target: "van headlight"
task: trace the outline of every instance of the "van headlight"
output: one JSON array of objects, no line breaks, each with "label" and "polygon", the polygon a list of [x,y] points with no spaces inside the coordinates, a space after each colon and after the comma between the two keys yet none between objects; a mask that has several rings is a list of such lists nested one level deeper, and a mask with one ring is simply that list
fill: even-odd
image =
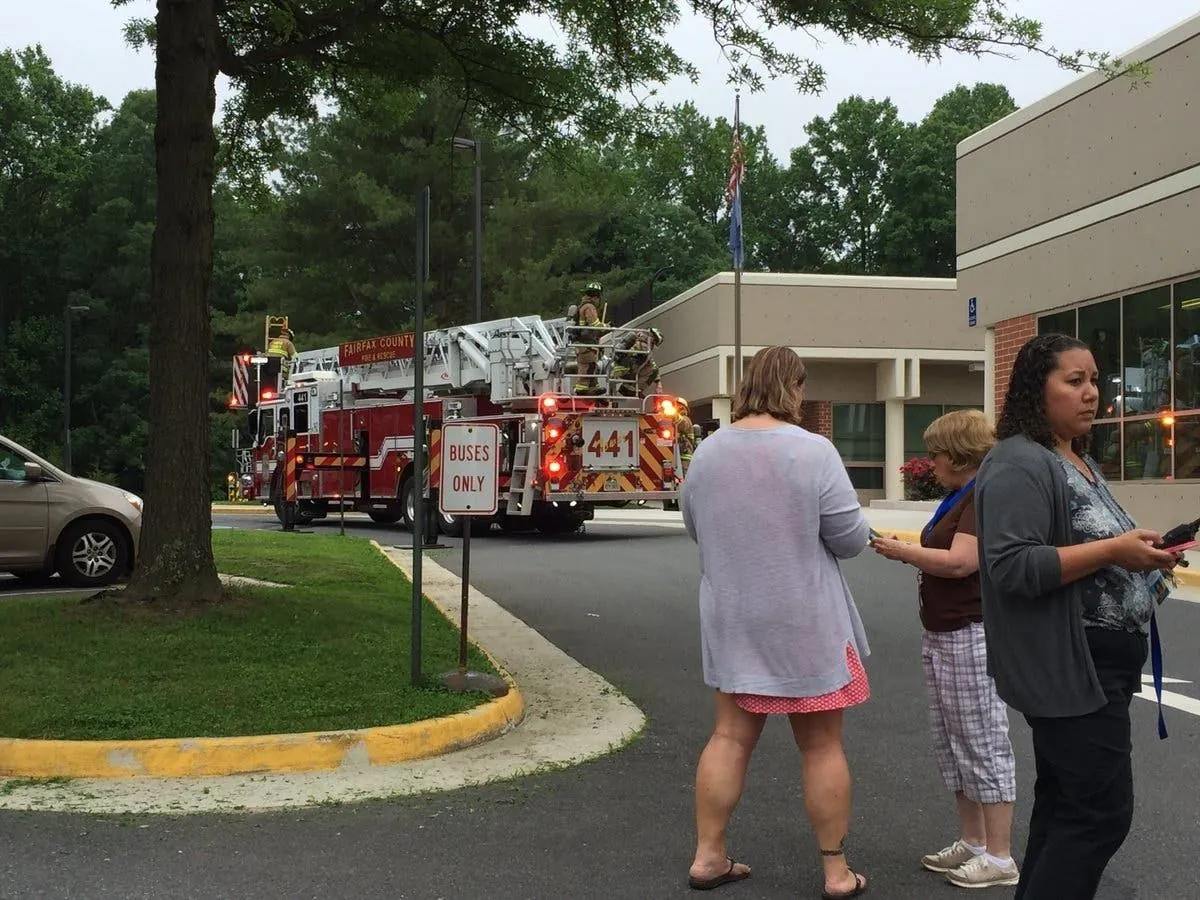
[{"label": "van headlight", "polygon": [[143,511],[143,503],[142,498],[129,492],[124,492],[125,499],[137,510],[140,515]]}]

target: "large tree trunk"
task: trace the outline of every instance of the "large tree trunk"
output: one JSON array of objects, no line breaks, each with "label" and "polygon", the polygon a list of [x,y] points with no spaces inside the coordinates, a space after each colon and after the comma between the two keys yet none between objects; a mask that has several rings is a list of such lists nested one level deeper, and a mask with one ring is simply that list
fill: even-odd
[{"label": "large tree trunk", "polygon": [[146,479],[145,513],[138,564],[124,596],[129,599],[174,605],[219,600],[221,591],[211,547],[211,509],[208,483],[210,454],[207,377],[210,348],[209,286],[212,274],[215,80],[218,70],[218,30],[214,0],[158,0],[156,81],[157,111],[155,135],[157,184],[156,222],[152,245],[151,306],[149,328],[150,427]]}]

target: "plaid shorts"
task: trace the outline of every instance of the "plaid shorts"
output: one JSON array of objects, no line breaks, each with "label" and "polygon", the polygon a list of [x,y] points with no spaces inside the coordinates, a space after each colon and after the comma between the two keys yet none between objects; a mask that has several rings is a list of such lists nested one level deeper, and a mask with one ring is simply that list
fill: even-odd
[{"label": "plaid shorts", "polygon": [[937,765],[946,787],[953,792],[961,792],[970,800],[982,803],[1016,802],[1015,761],[1009,734],[1007,707],[997,694],[993,680],[987,673],[985,636],[983,623],[971,623],[967,627],[951,632],[923,632],[922,661],[929,698],[929,716]]}]

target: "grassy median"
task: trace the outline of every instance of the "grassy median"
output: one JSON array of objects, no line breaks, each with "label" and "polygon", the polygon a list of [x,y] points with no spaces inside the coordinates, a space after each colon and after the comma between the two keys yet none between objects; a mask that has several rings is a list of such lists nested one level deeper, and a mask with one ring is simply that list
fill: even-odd
[{"label": "grassy median", "polygon": [[[292,585],[286,588],[235,587],[229,601],[196,612],[171,614],[111,604],[84,605],[57,597],[16,598],[0,602],[0,736],[42,739],[135,739],[277,733],[359,728],[416,721],[469,709],[489,699],[483,694],[458,695],[443,689],[436,675],[457,665],[458,632],[427,602],[423,617],[423,686],[410,686],[411,587],[403,575],[364,540],[347,537],[216,530],[212,537],[219,572]],[[471,647],[470,666],[478,671],[495,672],[485,656]]]}]

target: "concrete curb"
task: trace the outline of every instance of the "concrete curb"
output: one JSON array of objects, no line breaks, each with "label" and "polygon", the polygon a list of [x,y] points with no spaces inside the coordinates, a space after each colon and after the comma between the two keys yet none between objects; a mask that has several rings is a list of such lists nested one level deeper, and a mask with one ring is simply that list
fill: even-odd
[{"label": "concrete curb", "polygon": [[[0,738],[0,777],[113,779],[137,777],[178,778],[327,771],[355,763],[377,766],[413,761],[456,751],[497,737],[517,726],[525,716],[525,700],[515,682],[495,660],[491,660],[511,687],[506,695],[457,714],[405,724],[348,730],[284,734],[201,738],[173,738],[122,741],[48,740]],[[387,553],[375,541],[371,544],[387,557]]]},{"label": "concrete curb", "polygon": [[[1177,568],[1174,573],[1177,582],[1180,587],[1200,587],[1200,571],[1192,571],[1191,569]],[[903,541],[914,543],[920,543],[920,533],[915,531],[894,530],[886,529],[876,529],[888,536],[894,536]]]}]

